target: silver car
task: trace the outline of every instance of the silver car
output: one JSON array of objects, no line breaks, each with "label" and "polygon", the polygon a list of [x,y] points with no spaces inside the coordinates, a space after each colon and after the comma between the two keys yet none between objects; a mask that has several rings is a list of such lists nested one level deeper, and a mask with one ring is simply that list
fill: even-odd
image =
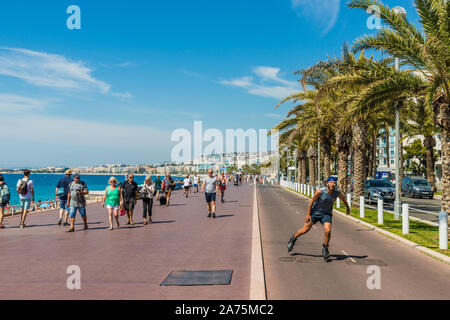
[{"label": "silver car", "polygon": [[364,197],[372,201],[376,200],[381,199],[385,201],[395,201],[395,187],[390,181],[383,179],[372,179],[374,180],[369,180],[364,183]]}]

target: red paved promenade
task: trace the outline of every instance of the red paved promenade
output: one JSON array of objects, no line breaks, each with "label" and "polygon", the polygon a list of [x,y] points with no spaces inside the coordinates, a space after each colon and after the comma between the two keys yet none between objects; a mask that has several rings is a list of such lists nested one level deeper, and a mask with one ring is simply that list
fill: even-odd
[{"label": "red paved promenade", "polygon": [[[237,187],[229,186],[226,196],[226,203],[218,203],[217,219],[207,218],[207,214],[204,194],[191,194],[190,199],[182,198],[182,191],[175,191],[169,207],[161,207],[158,202],[153,208],[153,223],[144,227],[142,216],[142,202],[138,201],[133,226],[125,226],[126,218],[121,216],[122,227],[110,232],[106,209],[99,204],[88,205],[88,221],[90,230],[82,231],[81,219],[77,213],[76,233],[65,233],[66,227],[57,225],[58,210],[29,215],[26,229],[18,229],[19,216],[4,219],[7,229],[0,230],[0,250],[1,254],[0,275],[0,299],[249,299],[252,224],[253,186],[245,185]],[[234,269],[231,285],[184,287],[159,285],[171,271],[188,270],[219,270]],[[68,290],[65,284],[70,275],[66,273],[68,265],[78,265],[81,269],[81,290]]]}]

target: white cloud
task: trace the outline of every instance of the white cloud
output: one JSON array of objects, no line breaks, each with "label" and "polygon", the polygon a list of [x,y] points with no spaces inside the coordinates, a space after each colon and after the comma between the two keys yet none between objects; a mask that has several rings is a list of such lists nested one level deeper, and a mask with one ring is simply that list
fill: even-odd
[{"label": "white cloud", "polygon": [[2,137],[8,140],[39,143],[54,145],[59,145],[64,144],[65,147],[73,146],[111,148],[115,149],[119,147],[125,150],[140,150],[147,148],[167,147],[170,141],[170,132],[153,128],[148,126],[126,125],[118,125],[114,124],[58,117],[43,116],[35,114],[31,114],[26,116],[26,122],[23,118],[15,116],[2,116]]},{"label": "white cloud", "polygon": [[111,94],[114,96],[127,99],[134,97],[128,92],[121,93],[119,92],[112,92]]},{"label": "white cloud", "polygon": [[20,113],[27,112],[33,110],[40,110],[44,108],[47,102],[39,99],[31,98],[26,97],[17,95],[0,93],[0,110],[5,113]]},{"label": "white cloud", "polygon": [[267,113],[263,115],[266,117],[276,119],[281,119],[282,117],[281,115],[273,113]]},{"label": "white cloud", "polygon": [[103,93],[108,93],[110,89],[110,85],[93,77],[92,70],[84,65],[83,62],[76,62],[70,61],[61,55],[38,52],[26,49],[16,48],[0,48],[0,75],[11,76],[25,81],[36,86],[50,87],[62,90],[71,90],[92,89],[99,90]]},{"label": "white cloud", "polygon": [[321,34],[324,35],[328,33],[332,29],[336,23],[339,16],[340,8],[340,0],[291,0],[292,8],[297,14],[299,16],[313,22],[322,28],[323,30]]},{"label": "white cloud", "polygon": [[280,72],[280,68],[261,66],[252,69],[253,72],[257,77],[256,81],[252,76],[246,76],[231,80],[223,80],[219,82],[222,84],[238,87],[246,89],[249,94],[260,96],[281,99],[299,90],[298,83],[284,79],[279,76]]}]

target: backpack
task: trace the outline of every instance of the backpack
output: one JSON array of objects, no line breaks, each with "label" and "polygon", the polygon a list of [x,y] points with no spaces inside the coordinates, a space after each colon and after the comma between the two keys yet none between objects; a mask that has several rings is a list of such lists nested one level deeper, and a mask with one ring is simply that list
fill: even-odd
[{"label": "backpack", "polygon": [[0,190],[0,203],[3,204],[7,204],[10,200],[10,192],[9,188],[6,184],[2,184],[2,186]]},{"label": "backpack", "polygon": [[27,180],[26,181],[22,179],[20,184],[18,188],[18,194],[21,195],[26,195],[28,192],[28,182],[30,181],[29,179]]}]

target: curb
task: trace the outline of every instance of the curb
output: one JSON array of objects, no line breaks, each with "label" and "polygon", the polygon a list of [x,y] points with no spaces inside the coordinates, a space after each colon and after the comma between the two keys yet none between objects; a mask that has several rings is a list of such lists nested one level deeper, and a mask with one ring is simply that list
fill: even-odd
[{"label": "curb", "polygon": [[[382,234],[390,238],[392,238],[398,241],[416,249],[445,263],[450,264],[450,257],[439,253],[425,247],[395,234],[385,230],[366,222],[351,216],[347,216],[347,215],[333,208],[333,213],[335,213],[350,220]],[[305,196],[285,187],[278,186],[297,195],[305,199],[311,199]]]},{"label": "curb", "polygon": [[256,183],[254,186],[253,217],[252,230],[252,244],[251,263],[250,286],[249,300],[267,300],[263,258],[261,237],[259,216],[259,212],[257,204],[257,196]]}]

